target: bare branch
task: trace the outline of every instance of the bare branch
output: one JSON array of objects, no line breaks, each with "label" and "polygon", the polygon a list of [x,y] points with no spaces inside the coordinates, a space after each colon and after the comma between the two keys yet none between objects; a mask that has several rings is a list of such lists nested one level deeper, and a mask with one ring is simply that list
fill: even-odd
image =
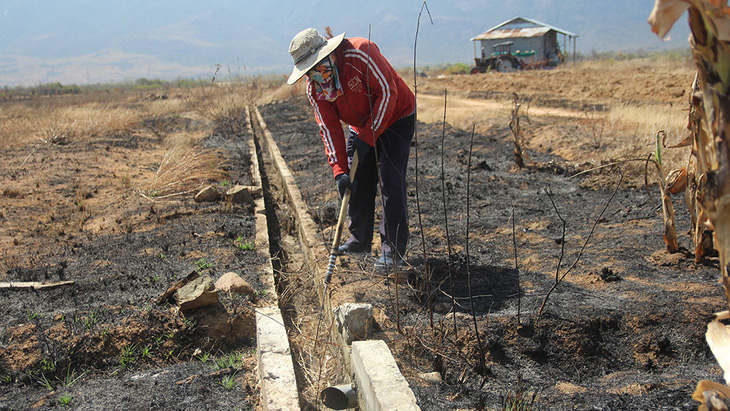
[{"label": "bare branch", "polygon": [[574,261],[562,275],[560,275],[560,267],[564,255],[565,233],[565,220],[561,217],[558,209],[554,202],[552,191],[548,188],[546,192],[550,200],[552,205],[563,225],[563,229],[561,245],[561,253],[557,268],[556,269],[556,280],[552,287],[550,288],[543,301],[537,315],[539,317],[541,316],[546,306],[548,300],[551,294],[568,274],[576,267],[582,256],[584,251],[592,236],[600,220],[619,189],[623,180],[623,174],[621,174],[615,189],[597,218],[596,218],[592,227],[584,243]]}]

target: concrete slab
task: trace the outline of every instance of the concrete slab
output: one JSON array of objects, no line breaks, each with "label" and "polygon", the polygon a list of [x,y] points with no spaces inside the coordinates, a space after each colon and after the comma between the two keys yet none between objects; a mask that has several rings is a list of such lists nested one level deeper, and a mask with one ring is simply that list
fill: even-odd
[{"label": "concrete slab", "polygon": [[367,341],[356,341],[352,343],[351,362],[357,388],[359,407],[363,410],[420,410],[415,397],[401,373],[386,343],[381,340],[371,340]]},{"label": "concrete slab", "polygon": [[263,410],[300,410],[299,402],[292,357],[282,316],[278,307],[273,306],[257,309],[256,313],[257,335],[257,348],[262,405]]},{"label": "concrete slab", "polygon": [[[267,289],[274,305],[262,308],[256,310],[257,345],[259,380],[261,395],[261,407],[265,410],[300,410],[299,401],[293,362],[289,343],[281,312],[276,303],[278,299],[275,289],[274,271],[270,260],[263,268],[261,278]],[[254,199],[254,211],[256,218],[256,234],[255,243],[256,249],[268,252],[270,248],[270,240],[268,234],[268,224],[263,196]],[[254,186],[262,187],[260,172],[261,165],[256,150],[256,146],[253,137],[253,130],[249,121],[248,127],[252,137],[249,141],[249,153],[251,161],[250,167]],[[251,113],[247,110],[248,118],[251,119]]]}]

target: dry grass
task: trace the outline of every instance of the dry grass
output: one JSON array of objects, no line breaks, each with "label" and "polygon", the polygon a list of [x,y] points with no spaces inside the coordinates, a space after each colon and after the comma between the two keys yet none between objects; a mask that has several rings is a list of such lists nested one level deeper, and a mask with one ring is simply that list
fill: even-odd
[{"label": "dry grass", "polygon": [[128,134],[137,128],[144,113],[120,103],[97,102],[92,95],[86,100],[73,99],[64,97],[56,98],[41,98],[28,102],[18,102],[6,103],[0,106],[0,120],[3,125],[3,132],[0,136],[0,143],[6,146],[19,146],[36,141],[46,143],[64,144],[76,139],[86,139],[106,135]]},{"label": "dry grass", "polygon": [[335,326],[333,322],[327,321],[321,310],[323,307],[316,288],[310,286],[316,282],[312,272],[308,270],[295,268],[293,272],[279,271],[279,286],[284,285],[284,289],[280,293],[279,305],[283,307],[297,307],[297,314],[292,320],[293,332],[289,333],[292,350],[292,356],[296,358],[295,365],[297,373],[301,378],[298,383],[302,398],[309,404],[316,404],[320,402],[320,394],[327,386],[342,384],[343,365],[339,358],[339,346],[333,341],[331,328]]},{"label": "dry grass", "polygon": [[[143,122],[152,120],[185,117],[194,117],[199,120],[198,108],[199,100],[182,98],[150,99],[144,95],[132,92],[94,93],[81,96],[68,96],[49,98],[39,98],[29,101],[7,102],[0,105],[0,122],[3,126],[0,135],[0,143],[7,147],[15,147],[34,142],[64,144],[74,140],[78,140],[129,135],[144,132]],[[221,101],[220,107],[226,107],[231,101]],[[211,116],[210,120],[219,120],[226,114],[219,116]]]},{"label": "dry grass", "polygon": [[59,138],[66,142],[71,139],[88,139],[101,136],[129,134],[138,126],[141,118],[140,113],[123,107],[110,107],[103,105],[93,105],[91,106],[78,106],[54,108],[47,116],[41,118],[36,125],[35,135],[43,142],[59,142]]},{"label": "dry grass", "polygon": [[[684,140],[689,134],[687,127],[688,119],[686,110],[668,105],[636,106],[628,105],[619,105],[612,108],[607,117],[607,121],[616,125],[619,131],[605,141],[607,155],[616,158],[624,156],[630,156],[632,152],[638,155],[645,156],[655,151],[656,145],[655,135],[661,130],[666,134],[666,146],[672,146]],[[663,148],[661,153],[664,166],[668,169],[682,167],[687,160],[686,149],[669,149]]]},{"label": "dry grass", "polygon": [[627,56],[614,56],[615,58],[607,56],[603,58],[591,58],[579,61],[575,63],[575,67],[603,70],[610,69],[629,69],[652,68],[657,66],[674,67],[678,69],[693,69],[694,65],[690,53],[676,52],[670,52],[643,57],[637,56],[632,58]]},{"label": "dry grass", "polygon": [[[0,122],[3,126],[0,135],[0,144],[6,147],[20,147],[32,144],[70,144],[97,139],[126,139],[153,134],[158,138],[161,159],[156,174],[148,177],[127,175],[122,186],[129,189],[135,188],[148,197],[161,198],[191,191],[210,181],[215,181],[227,177],[223,168],[225,161],[220,152],[202,148],[200,141],[218,132],[237,134],[246,123],[245,106],[252,101],[256,89],[240,83],[229,83],[223,86],[217,85],[173,91],[167,94],[165,100],[136,92],[115,92],[53,98],[40,98],[28,101],[2,103],[0,107]],[[78,206],[83,207],[83,199],[78,199]]]},{"label": "dry grass", "polygon": [[152,182],[141,191],[149,198],[166,198],[191,192],[199,188],[207,182],[217,181],[228,177],[223,168],[225,161],[221,151],[209,149],[202,149],[197,146],[188,146],[189,139],[182,138],[168,150],[163,158]]},{"label": "dry grass", "polygon": [[284,84],[282,85],[270,87],[266,92],[259,95],[257,99],[257,104],[265,104],[277,101],[294,99],[299,98],[304,98],[306,82],[301,80],[293,85]]},{"label": "dry grass", "polygon": [[218,125],[217,131],[222,133],[227,137],[234,135],[244,128],[246,123],[245,112],[246,107],[256,104],[261,104],[262,97],[270,95],[278,85],[270,83],[259,77],[241,78],[232,81],[201,83],[199,88],[186,90],[186,99],[189,104],[188,109]]},{"label": "dry grass", "polygon": [[[659,130],[666,132],[666,146],[676,145],[687,136],[687,112],[683,107],[667,104],[640,104],[619,103],[604,111],[594,110],[583,110],[555,109],[526,104],[521,112],[532,120],[523,124],[531,147],[550,147],[551,152],[577,164],[590,163],[598,165],[630,158],[645,158],[656,150],[656,135]],[[476,133],[487,134],[495,126],[506,126],[509,122],[512,101],[497,100],[467,99],[455,94],[446,96],[446,120],[451,126],[469,131],[474,125]],[[418,94],[418,120],[427,123],[441,123],[444,118],[444,96]],[[681,168],[687,160],[687,150],[662,148],[663,170],[666,175],[671,169]],[[637,163],[624,166],[630,179],[638,184],[643,181],[644,165]],[[550,126],[544,128],[539,125],[542,117],[549,118]]]}]

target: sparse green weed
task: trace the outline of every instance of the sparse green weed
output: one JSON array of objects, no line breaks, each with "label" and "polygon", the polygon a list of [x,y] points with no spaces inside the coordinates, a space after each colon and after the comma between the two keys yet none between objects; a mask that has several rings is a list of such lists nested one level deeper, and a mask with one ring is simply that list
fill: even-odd
[{"label": "sparse green weed", "polygon": [[234,373],[230,375],[223,376],[219,384],[225,388],[226,390],[230,390],[234,388],[236,383],[236,373]]},{"label": "sparse green weed", "polygon": [[522,380],[518,377],[517,386],[514,391],[509,392],[501,396],[501,411],[530,411],[537,408],[535,406],[537,392],[530,392],[526,391]]},{"label": "sparse green weed", "polygon": [[197,324],[196,321],[193,317],[187,317],[183,320],[183,324],[190,330],[196,329],[195,328]]},{"label": "sparse green weed", "polygon": [[197,357],[201,362],[206,363],[209,361],[210,357],[210,353],[207,352],[202,354]]},{"label": "sparse green weed", "polygon": [[54,359],[50,358],[44,358],[41,362],[41,367],[43,371],[55,371],[56,367],[56,364]]},{"label": "sparse green weed", "polygon": [[60,405],[63,406],[67,406],[71,405],[72,400],[72,396],[70,394],[66,393],[64,393],[58,400]]},{"label": "sparse green weed", "polygon": [[214,368],[219,369],[232,368],[237,369],[241,366],[240,362],[243,357],[243,353],[237,352],[233,352],[215,360]]},{"label": "sparse green weed", "polygon": [[96,312],[92,311],[83,319],[83,323],[86,328],[90,328],[97,323],[97,316]]},{"label": "sparse green weed", "polygon": [[65,387],[68,387],[72,386],[81,379],[84,375],[88,373],[88,371],[86,371],[77,376],[75,374],[75,370],[70,369],[70,364],[69,364],[66,375],[65,376],[62,380],[60,380],[61,385]]},{"label": "sparse green weed", "polygon": [[128,345],[123,347],[120,357],[120,366],[123,368],[127,368],[134,364],[137,348],[137,344]]},{"label": "sparse green weed", "polygon": [[208,269],[212,266],[205,258],[201,258],[195,262],[196,267],[201,271]]},{"label": "sparse green weed", "polygon": [[244,251],[251,251],[255,249],[255,246],[253,242],[246,242],[240,235],[234,242],[235,246]]},{"label": "sparse green weed", "polygon": [[30,374],[32,378],[33,378],[42,386],[46,388],[51,391],[54,391],[55,389],[54,385],[51,382],[45,375],[46,374],[42,373],[38,376],[34,374]]}]

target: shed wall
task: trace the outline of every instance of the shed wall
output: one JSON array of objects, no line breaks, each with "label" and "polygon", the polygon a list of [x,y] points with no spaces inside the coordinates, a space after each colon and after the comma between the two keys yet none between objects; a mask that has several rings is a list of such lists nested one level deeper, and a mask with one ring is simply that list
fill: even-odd
[{"label": "shed wall", "polygon": [[557,39],[557,33],[554,31],[550,31],[544,35],[537,37],[507,38],[480,40],[482,53],[476,52],[483,57],[488,57],[495,51],[492,47],[498,44],[503,43],[508,41],[513,43],[511,47],[512,52],[523,51],[533,51],[537,52],[532,56],[520,58],[527,62],[533,62],[547,59],[556,54],[559,46]]}]

